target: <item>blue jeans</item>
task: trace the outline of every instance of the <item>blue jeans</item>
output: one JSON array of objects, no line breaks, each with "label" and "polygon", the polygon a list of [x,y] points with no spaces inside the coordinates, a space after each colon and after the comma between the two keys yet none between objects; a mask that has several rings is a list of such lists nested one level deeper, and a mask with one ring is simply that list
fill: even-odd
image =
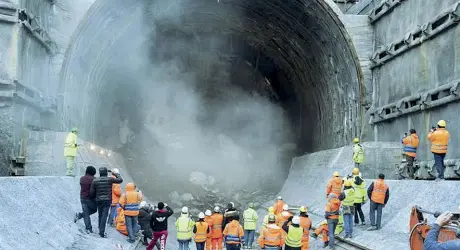
[{"label": "blue jeans", "polygon": [[138,227],[137,222],[137,216],[129,216],[125,215],[125,219],[126,227],[128,232],[128,236],[129,240],[134,241],[135,239],[135,235],[137,231]]},{"label": "blue jeans", "polygon": [[109,212],[107,224],[110,225],[114,224],[115,216],[117,210],[117,206],[111,206]]},{"label": "blue jeans", "polygon": [[244,236],[244,245],[247,246],[252,246],[253,244],[255,232],[255,230],[245,230],[244,233],[245,233]]},{"label": "blue jeans", "polygon": [[344,226],[345,234],[351,236],[353,232],[353,215],[351,214],[344,214],[343,216],[344,222]]},{"label": "blue jeans", "polygon": [[[384,205],[383,204],[379,204],[372,201],[370,201],[370,218],[371,224],[372,226],[376,226],[379,230],[381,228],[381,224],[382,210]],[[375,218],[375,213],[377,213],[377,221]]]},{"label": "blue jeans", "polygon": [[207,242],[196,242],[196,249],[199,250],[205,250],[205,243]]},{"label": "blue jeans", "polygon": [[329,245],[330,247],[334,247],[335,235],[335,233],[334,233],[338,223],[338,219],[329,219],[327,220],[328,226],[328,231]]},{"label": "blue jeans", "polygon": [[445,154],[439,154],[433,153],[434,157],[435,164],[438,174],[438,178],[443,179],[444,179],[444,172],[445,168],[444,163]]},{"label": "blue jeans", "polygon": [[191,241],[192,240],[178,240],[179,244],[179,250],[190,250],[189,245]]}]

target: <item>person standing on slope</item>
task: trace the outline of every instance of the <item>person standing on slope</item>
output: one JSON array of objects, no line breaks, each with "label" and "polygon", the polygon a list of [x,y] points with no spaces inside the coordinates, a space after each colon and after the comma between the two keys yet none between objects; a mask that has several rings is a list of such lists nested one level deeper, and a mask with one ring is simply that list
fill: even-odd
[{"label": "person standing on slope", "polygon": [[77,154],[77,149],[78,145],[77,144],[77,138],[78,130],[75,126],[74,128],[72,128],[70,133],[67,135],[64,146],[64,155],[66,158],[67,164],[67,168],[66,175],[69,176],[75,176],[73,173],[74,164],[75,158]]},{"label": "person standing on slope", "polygon": [[92,166],[88,166],[86,169],[85,175],[80,178],[80,184],[81,188],[80,195],[80,199],[82,208],[82,212],[76,214],[74,221],[75,223],[83,217],[87,235],[88,234],[93,233],[92,228],[90,216],[91,215],[97,212],[97,206],[95,200],[90,197],[90,191],[91,185],[95,177],[94,177],[96,173],[96,169]]},{"label": "person standing on slope", "polygon": [[166,242],[168,234],[168,218],[174,213],[172,209],[166,204],[160,201],[157,206],[158,210],[154,211],[151,218],[150,225],[153,232],[153,238],[145,250],[152,250],[159,238],[160,242],[160,250],[166,250]]}]

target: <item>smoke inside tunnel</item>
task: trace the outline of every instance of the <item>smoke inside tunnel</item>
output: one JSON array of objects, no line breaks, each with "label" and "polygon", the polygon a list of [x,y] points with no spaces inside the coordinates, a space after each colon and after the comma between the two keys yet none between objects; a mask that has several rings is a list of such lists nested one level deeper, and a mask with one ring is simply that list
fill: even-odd
[{"label": "smoke inside tunnel", "polygon": [[62,113],[66,126],[80,126],[84,138],[122,153],[134,179],[149,197],[155,199],[166,199],[185,193],[206,197],[211,193],[238,200],[251,198],[249,194],[260,191],[279,191],[289,169],[290,160],[294,155],[343,145],[359,132],[355,120],[359,116],[360,80],[356,59],[341,22],[322,0],[284,2],[280,0],[262,1],[207,1],[154,1],[112,0],[95,2],[86,21],[81,24],[67,53],[64,67],[61,73],[61,91],[64,97]]}]

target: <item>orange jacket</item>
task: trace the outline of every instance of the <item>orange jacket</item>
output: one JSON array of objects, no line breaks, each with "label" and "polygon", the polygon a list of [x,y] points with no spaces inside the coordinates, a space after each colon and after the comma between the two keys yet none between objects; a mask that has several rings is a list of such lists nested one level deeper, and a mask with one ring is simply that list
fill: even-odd
[{"label": "orange jacket", "polygon": [[276,216],[276,223],[278,227],[282,227],[285,222],[292,216],[292,215],[293,214],[288,211],[283,211],[283,212]]},{"label": "orange jacket", "polygon": [[339,199],[337,198],[332,198],[327,204],[325,209],[326,213],[326,215],[328,218],[329,219],[339,219],[339,212],[341,203]]},{"label": "orange jacket", "polygon": [[274,204],[273,209],[274,207],[274,213],[275,215],[279,215],[282,211],[283,213],[283,207],[285,204],[283,200],[279,200]]},{"label": "orange jacket", "polygon": [[404,154],[415,158],[416,157],[416,153],[419,143],[419,139],[417,135],[415,134],[410,134],[403,139],[402,142],[404,146],[403,150]]},{"label": "orange jacket", "polygon": [[205,216],[205,222],[208,224],[209,228],[210,229],[208,235],[207,233],[207,238],[211,238],[212,234],[213,221],[211,216]]},{"label": "orange jacket", "polygon": [[440,154],[444,154],[447,153],[448,145],[448,143],[450,136],[449,132],[444,128],[437,128],[434,132],[430,132],[428,135],[428,140],[430,140],[432,144],[431,145],[431,152]]},{"label": "orange jacket", "polygon": [[232,220],[231,222],[227,224],[223,232],[224,237],[227,244],[238,244],[242,243],[242,242],[244,235],[243,227],[241,226],[237,220]]},{"label": "orange jacket", "polygon": [[326,196],[327,198],[330,193],[331,193],[335,194],[338,198],[340,196],[342,189],[342,185],[343,183],[341,178],[339,177],[334,177],[330,179],[327,185]]},{"label": "orange jacket", "polygon": [[309,240],[309,234],[312,223],[311,219],[308,217],[300,216],[300,222],[299,226],[303,228],[304,229],[304,233],[302,239],[302,243],[307,242],[308,244]]},{"label": "orange jacket", "polygon": [[[116,206],[118,205],[121,194],[121,184],[112,183],[112,202],[111,206]],[[112,177],[112,178],[116,178],[113,174]]]},{"label": "orange jacket", "polygon": [[318,226],[315,230],[315,234],[318,235],[322,235],[322,240],[323,242],[327,242],[328,240],[328,226],[329,225],[326,224]]},{"label": "orange jacket", "polygon": [[142,200],[143,198],[141,193],[135,191],[134,184],[129,182],[126,186],[126,190],[125,194],[122,195],[119,202],[125,211],[124,212],[126,216],[137,216],[139,213],[139,204]]},{"label": "orange jacket", "polygon": [[215,239],[218,238],[222,238],[223,236],[222,229],[223,219],[223,215],[218,213],[215,213],[211,215],[212,223],[211,238]]},{"label": "orange jacket", "polygon": [[204,242],[206,241],[208,233],[209,226],[208,223],[200,221],[195,224],[196,230],[194,238],[195,242],[199,243]]},{"label": "orange jacket", "polygon": [[260,247],[260,248],[269,247],[281,247],[285,244],[284,232],[280,227],[275,224],[268,224],[266,228],[263,229],[258,239],[258,243]]},{"label": "orange jacket", "polygon": [[122,208],[120,207],[118,207],[117,210],[117,216],[115,220],[116,226],[117,231],[125,235],[128,235],[127,228],[126,228],[124,212]]},{"label": "orange jacket", "polygon": [[375,202],[375,203],[384,204],[385,204],[386,193],[388,189],[389,188],[387,184],[385,184],[383,179],[379,179],[373,182],[373,189],[371,195],[371,200]]}]

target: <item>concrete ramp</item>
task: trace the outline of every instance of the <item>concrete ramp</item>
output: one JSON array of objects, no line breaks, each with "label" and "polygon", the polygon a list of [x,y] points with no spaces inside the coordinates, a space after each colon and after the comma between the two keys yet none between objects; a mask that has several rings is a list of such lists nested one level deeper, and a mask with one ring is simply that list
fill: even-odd
[{"label": "concrete ramp", "polygon": [[[425,209],[435,211],[443,211],[448,210],[455,211],[460,203],[460,182],[452,181],[435,182],[431,181],[407,181],[387,180],[390,190],[390,201],[384,209],[381,231],[373,232],[365,231],[369,225],[369,201],[363,208],[366,218],[367,225],[354,228],[354,241],[361,243],[372,249],[409,249],[408,241],[409,233],[409,218],[411,206],[418,205]],[[302,156],[294,159],[291,168],[288,178],[282,189],[281,194],[286,202],[293,205],[308,205],[314,222],[316,223],[323,219],[326,202],[326,186],[328,180],[334,171],[338,171],[343,175],[350,173],[354,166],[351,159],[352,151],[350,146],[345,148],[332,149]],[[381,159],[383,164],[387,164],[381,152],[367,152],[367,154],[380,154],[380,157],[373,157],[374,160]],[[368,151],[386,149],[379,147],[367,147]],[[367,179],[367,186],[371,183],[372,179]],[[375,177],[364,174],[364,178]],[[379,172],[378,168],[369,172]],[[428,219],[433,221],[432,216]]]}]

